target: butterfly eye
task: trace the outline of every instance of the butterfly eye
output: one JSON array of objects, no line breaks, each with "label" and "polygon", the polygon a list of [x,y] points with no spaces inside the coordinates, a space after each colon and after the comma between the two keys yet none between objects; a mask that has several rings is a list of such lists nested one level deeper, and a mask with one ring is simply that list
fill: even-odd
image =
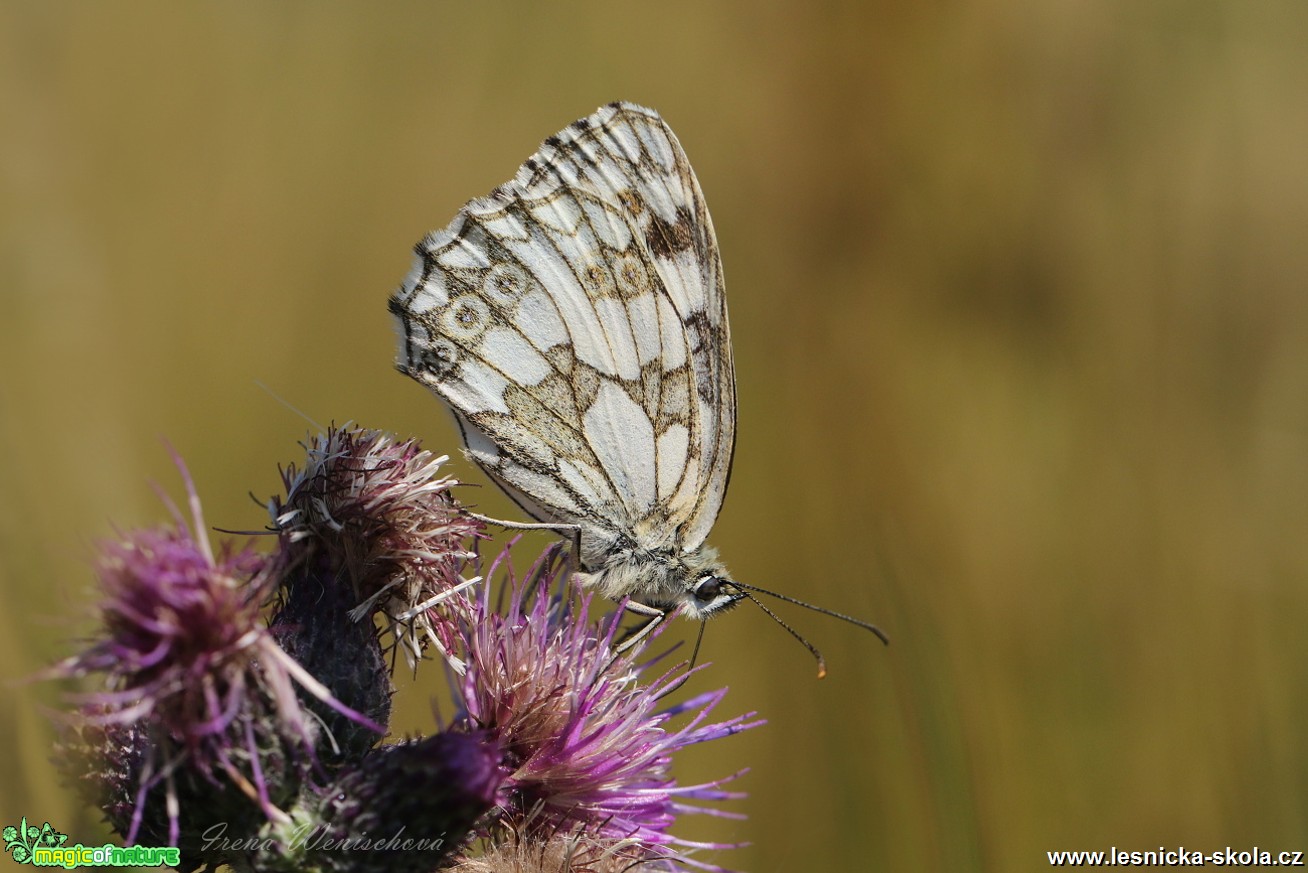
[{"label": "butterfly eye", "polygon": [[714,600],[720,596],[721,592],[721,582],[716,576],[708,575],[700,579],[692,588],[693,595],[699,600],[705,602],[709,602]]}]

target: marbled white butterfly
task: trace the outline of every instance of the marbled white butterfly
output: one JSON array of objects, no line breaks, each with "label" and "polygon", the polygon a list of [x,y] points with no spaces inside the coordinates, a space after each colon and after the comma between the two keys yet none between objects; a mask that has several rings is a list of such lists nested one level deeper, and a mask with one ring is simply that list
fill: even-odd
[{"label": "marbled white butterfly", "polygon": [[540,525],[574,534],[583,583],[656,620],[674,612],[702,620],[761,590],[733,581],[706,539],[718,514],[730,476],[736,425],[735,383],[722,271],[716,239],[700,186],[676,137],[657,112],[629,103],[612,103],[549,138],[508,183],[465,205],[448,227],[429,235],[416,246],[414,267],[389,302],[400,336],[398,368],[436,393],[456,415],[469,455]]}]

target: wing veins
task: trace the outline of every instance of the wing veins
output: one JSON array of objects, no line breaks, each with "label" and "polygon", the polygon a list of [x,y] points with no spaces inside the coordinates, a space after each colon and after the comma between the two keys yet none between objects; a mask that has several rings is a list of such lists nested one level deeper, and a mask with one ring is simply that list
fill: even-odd
[{"label": "wing veins", "polygon": [[[577,428],[572,428],[591,452],[593,458],[596,462],[593,468],[601,475],[620,506],[626,509],[626,505],[622,498],[622,490],[600,460],[600,455],[585,428],[582,420],[585,411],[577,391],[578,386],[575,379],[565,379],[564,382],[568,387],[578,413]],[[522,191],[513,191],[509,204],[516,204],[521,210],[519,218],[526,221],[528,227],[539,226],[540,222],[532,216]],[[590,296],[586,294],[584,285],[578,282],[585,303],[595,313],[600,324],[603,342],[609,350],[610,356],[616,363],[616,356],[607,332],[603,327],[603,323],[594,307]],[[571,263],[550,233],[543,231],[534,237],[549,245],[562,264],[571,267]],[[574,350],[577,346],[572,324],[565,318],[553,293],[546,295],[560,315],[560,319],[569,337],[570,342]],[[553,174],[560,187],[566,195],[570,186],[558,173],[557,167],[553,164],[539,168],[542,173],[547,170]],[[551,287],[544,282],[534,269],[522,264],[544,287]],[[547,198],[540,196],[538,201],[545,202]],[[619,384],[622,380],[614,378]],[[585,364],[578,359],[579,364]],[[552,193],[557,194],[559,189]]]},{"label": "wing veins", "polygon": [[[630,165],[638,175],[640,170],[640,154],[634,157],[623,148],[621,140],[612,136],[607,126],[588,129],[585,135],[556,147],[555,155],[570,162],[579,172],[582,168],[574,153],[585,154],[592,172],[602,178],[614,196],[611,201],[598,186],[584,183],[576,170],[572,181],[566,179],[555,163],[550,167],[558,184],[567,189],[574,202],[578,202],[580,220],[585,223],[597,240],[601,239],[588,212],[580,207],[578,194],[594,197],[601,204],[615,209],[603,209],[607,218],[615,213],[622,221],[631,240],[627,250],[639,258],[646,271],[653,279],[650,290],[658,326],[657,339],[659,352],[654,361],[664,360],[664,312],[657,302],[659,298],[665,299],[681,321],[675,334],[685,337],[683,313],[668,288],[668,282],[634,215],[617,200],[617,193],[638,182],[651,183],[648,179],[635,180],[622,176],[615,179],[610,168],[585,150],[583,143],[597,146],[616,160]],[[686,484],[692,448],[702,442],[704,428],[699,412],[694,385],[688,385],[686,414],[687,446],[677,479],[670,491],[674,495]],[[660,367],[658,388],[655,401],[656,415],[651,422],[655,427],[656,447],[658,438],[657,423],[663,408],[662,377],[665,371]],[[634,348],[639,346],[629,306],[623,299],[623,308],[627,313],[626,326]],[[659,492],[659,476],[662,459],[656,448],[652,461],[656,499]],[[695,368],[687,366],[691,359],[690,343],[685,341],[683,350],[687,364],[682,365],[692,375]],[[617,279],[613,258],[605,256],[606,265]],[[618,153],[607,145],[609,139],[618,144]],[[642,393],[649,388],[642,383]],[[699,506],[700,494],[694,505]],[[610,353],[615,352],[610,341]],[[607,141],[602,134],[610,134]]]}]

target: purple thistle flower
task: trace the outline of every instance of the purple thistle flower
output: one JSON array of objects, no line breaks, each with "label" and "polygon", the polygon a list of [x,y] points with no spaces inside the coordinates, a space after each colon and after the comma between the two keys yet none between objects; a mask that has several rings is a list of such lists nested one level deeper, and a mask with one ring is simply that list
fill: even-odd
[{"label": "purple thistle flower", "polygon": [[303,470],[291,465],[283,473],[286,497],[273,499],[268,509],[293,561],[315,563],[312,573],[323,588],[344,580],[354,601],[351,617],[358,620],[378,612],[413,665],[429,642],[458,669],[458,624],[469,603],[463,592],[475,580],[464,580],[461,569],[471,556],[467,544],[482,534],[483,525],[463,511],[449,493],[458,481],[438,474],[447,457],[421,450],[416,440],[397,441],[383,432],[346,427],[330,429],[306,447],[308,456]]},{"label": "purple thistle flower", "polygon": [[683,869],[670,858],[651,854],[636,841],[615,841],[593,838],[584,834],[555,835],[551,838],[534,838],[509,832],[477,857],[464,857],[452,866],[442,868],[449,873],[678,873]]},{"label": "purple thistle flower", "polygon": [[296,686],[341,709],[321,685],[282,650],[266,627],[263,612],[280,579],[281,562],[226,543],[216,554],[209,544],[193,483],[179,459],[192,513],[192,530],[175,507],[173,527],[140,531],[103,546],[96,568],[105,596],[100,608],[103,637],[50,671],[54,676],[79,677],[100,673],[100,689],[75,696],[83,704],[69,734],[80,752],[69,757],[69,769],[87,789],[99,795],[113,826],[132,843],[139,835],[188,849],[197,831],[213,820],[255,822],[286,817],[279,807],[295,796],[310,758],[316,730],[300,706]]},{"label": "purple thistle flower", "polygon": [[100,608],[106,638],[66,664],[77,673],[102,672],[109,676],[107,690],[95,696],[116,721],[128,721],[152,713],[195,749],[224,724],[225,703],[243,690],[249,659],[261,644],[262,608],[275,582],[266,558],[248,549],[235,551],[228,545],[216,557],[204,537],[197,504],[195,522],[199,538],[193,538],[180,517],[173,528],[135,532],[122,542],[105,542],[96,568],[106,597]]},{"label": "purple thistle flower", "polygon": [[[689,856],[728,845],[690,842],[670,833],[677,816],[690,813],[732,815],[704,804],[741,797],[721,787],[740,774],[698,784],[679,784],[671,775],[671,759],[681,748],[753,728],[752,714],[711,722],[725,688],[667,708],[662,703],[688,676],[679,667],[647,678],[653,660],[643,660],[656,632],[626,648],[615,643],[623,610],[602,621],[590,619],[591,597],[550,597],[553,584],[571,593],[558,548],[548,549],[524,578],[512,573],[506,547],[486,573],[502,577],[501,608],[492,608],[488,588],[470,598],[464,573],[483,527],[448,494],[455,481],[438,476],[443,459],[375,431],[332,429],[309,445],[305,469],[284,471],[286,497],[271,501],[277,548],[270,556],[227,543],[215,554],[208,541],[193,484],[182,467],[192,516],[189,527],[175,507],[172,527],[135,533],[104,546],[97,569],[105,592],[102,638],[52,671],[64,677],[100,674],[102,687],[86,695],[60,749],[66,766],[128,840],[182,847],[184,868],[227,865],[250,870],[308,869],[343,873],[401,870],[519,871],[720,870]],[[376,615],[415,664],[428,644],[444,656],[460,710],[445,732],[378,747],[394,691]],[[398,828],[427,846],[362,849],[357,840]],[[476,856],[466,851],[470,833],[481,841]]]},{"label": "purple thistle flower", "polygon": [[[718,723],[705,723],[726,689],[708,693],[671,709],[659,710],[660,699],[684,680],[677,667],[644,685],[638,679],[648,665],[637,662],[649,639],[623,653],[614,643],[621,611],[599,626],[590,623],[588,595],[576,605],[549,596],[549,588],[560,575],[561,563],[552,551],[529,574],[536,584],[523,584],[509,575],[510,603],[503,615],[492,610],[483,594],[468,630],[468,667],[461,684],[462,723],[495,734],[504,749],[508,772],[500,802],[506,811],[501,822],[527,834],[585,835],[610,845],[626,843],[630,858],[666,857],[684,861],[686,850],[728,846],[691,843],[667,833],[678,813],[697,812],[726,815],[695,804],[741,796],[718,788],[734,776],[694,785],[679,785],[670,774],[671,755],[685,746],[726,736],[762,723],[746,721],[753,713]],[[674,728],[672,719],[689,713],[687,724]]]}]

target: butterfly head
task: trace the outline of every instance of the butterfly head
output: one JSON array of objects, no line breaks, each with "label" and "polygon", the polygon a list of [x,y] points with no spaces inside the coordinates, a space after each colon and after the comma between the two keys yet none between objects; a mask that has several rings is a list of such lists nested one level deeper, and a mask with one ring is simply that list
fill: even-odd
[{"label": "butterfly head", "polygon": [[582,581],[615,601],[627,597],[645,607],[665,613],[676,613],[690,619],[702,620],[729,609],[746,596],[732,579],[713,548],[704,546],[688,551],[668,547],[653,549],[641,548],[629,542],[604,543],[589,571],[582,574]]},{"label": "butterfly head", "polygon": [[665,610],[674,611],[687,618],[701,621],[730,609],[745,597],[717,556],[716,551],[706,545],[692,551],[681,553],[671,564],[669,574],[661,585],[650,591],[649,604]]},{"label": "butterfly head", "polygon": [[872,632],[884,642],[889,642],[886,636],[876,625],[785,595],[733,580],[712,548],[703,545],[690,550],[667,547],[651,549],[639,547],[634,541],[620,536],[598,541],[591,563],[583,560],[584,571],[578,575],[583,584],[595,588],[614,600],[629,598],[628,609],[657,618],[676,614],[701,621],[732,608],[742,600],[749,600],[809,650],[817,660],[819,679],[827,673],[821,652],[756,596],[765,595],[834,617]]},{"label": "butterfly head", "polygon": [[688,617],[701,620],[729,609],[744,599],[744,595],[729,577],[724,568],[719,566],[706,570],[692,577],[679,598],[682,613]]}]

